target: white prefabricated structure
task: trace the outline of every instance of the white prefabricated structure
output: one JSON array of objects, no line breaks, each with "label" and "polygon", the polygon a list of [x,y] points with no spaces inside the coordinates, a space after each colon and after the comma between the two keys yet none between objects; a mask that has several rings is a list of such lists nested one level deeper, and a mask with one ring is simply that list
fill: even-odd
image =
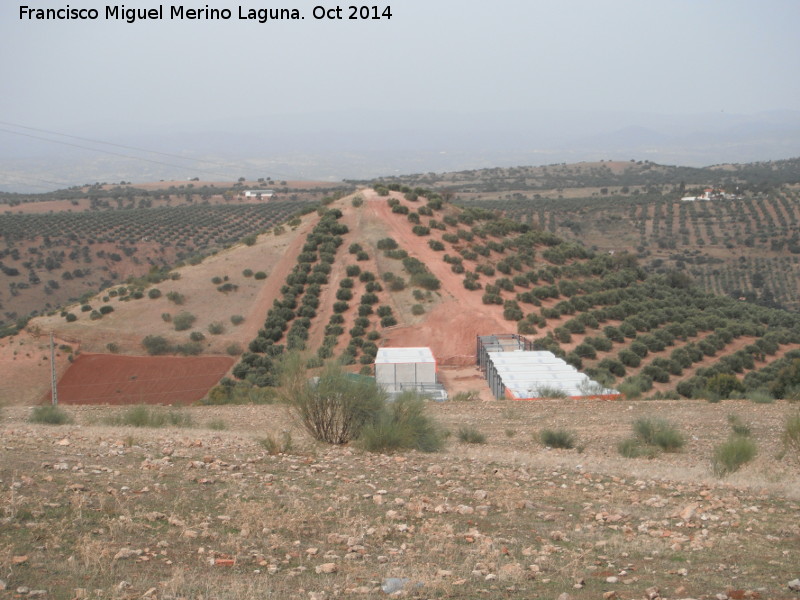
[{"label": "white prefabricated structure", "polygon": [[271,198],[274,194],[274,190],[246,190],[243,195],[247,198]]},{"label": "white prefabricated structure", "polygon": [[446,395],[437,378],[437,372],[436,361],[430,348],[424,347],[407,347],[403,348],[379,348],[375,360],[375,372],[376,382],[380,385],[391,395],[397,395],[405,391],[412,390],[441,399],[446,399]]},{"label": "white prefabricated structure", "polygon": [[554,391],[571,398],[619,399],[620,395],[618,391],[600,385],[549,351],[521,351],[503,352],[488,352],[486,375],[489,386],[497,398],[506,398],[514,400],[528,400],[540,398],[548,395]]}]

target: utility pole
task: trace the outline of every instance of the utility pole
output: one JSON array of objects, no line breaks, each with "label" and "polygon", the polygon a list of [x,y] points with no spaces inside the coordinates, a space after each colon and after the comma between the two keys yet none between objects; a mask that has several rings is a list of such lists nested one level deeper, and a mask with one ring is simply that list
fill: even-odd
[{"label": "utility pole", "polygon": [[51,330],[50,337],[50,353],[51,375],[51,386],[52,392],[51,399],[54,406],[58,404],[57,389],[56,364],[55,363],[55,349],[53,332]]}]

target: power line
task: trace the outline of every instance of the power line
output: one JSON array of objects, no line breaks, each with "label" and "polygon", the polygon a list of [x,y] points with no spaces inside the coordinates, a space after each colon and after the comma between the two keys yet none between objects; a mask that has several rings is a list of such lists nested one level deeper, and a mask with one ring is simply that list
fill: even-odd
[{"label": "power line", "polygon": [[62,133],[50,130],[11,123],[0,120],[0,124],[17,128],[70,138],[88,142],[144,152],[182,160],[186,160],[210,164],[223,168],[230,168],[230,165],[201,159],[188,158],[180,155],[151,150],[134,146],[110,142]]},{"label": "power line", "polygon": [[152,159],[96,148],[59,140],[55,140],[21,132],[0,128],[0,131],[12,134],[57,144],[64,145],[105,154],[134,160],[138,160],[154,164],[183,169],[193,169],[193,170],[207,173],[224,179],[230,175],[223,175],[219,173],[200,168],[193,167],[186,165],[180,165]]}]

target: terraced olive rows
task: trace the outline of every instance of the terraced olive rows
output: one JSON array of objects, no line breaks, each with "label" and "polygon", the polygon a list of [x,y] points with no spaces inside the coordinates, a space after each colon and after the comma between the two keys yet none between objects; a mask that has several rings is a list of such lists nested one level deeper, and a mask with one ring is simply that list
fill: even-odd
[{"label": "terraced olive rows", "polygon": [[800,357],[800,315],[706,293],[694,285],[685,273],[677,271],[653,275],[639,267],[635,255],[596,253],[517,220],[502,218],[493,212],[475,207],[453,213],[431,224],[412,210],[392,210],[412,227],[426,227],[429,235],[443,246],[443,259],[455,274],[463,274],[464,287],[482,295],[482,302],[502,306],[504,318],[517,322],[518,332],[535,337],[535,346],[555,352],[605,384],[618,386],[630,395],[639,395],[658,387],[660,394],[715,398],[748,392],[799,393],[793,383],[781,391],[769,386],[770,375],[790,367],[793,359]]}]

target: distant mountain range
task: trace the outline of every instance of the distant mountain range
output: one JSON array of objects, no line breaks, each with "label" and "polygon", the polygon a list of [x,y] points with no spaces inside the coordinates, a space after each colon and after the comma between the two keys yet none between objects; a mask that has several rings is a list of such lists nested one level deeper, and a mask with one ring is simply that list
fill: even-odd
[{"label": "distant mountain range", "polygon": [[[125,125],[125,131],[117,124],[92,124],[60,133],[118,144],[114,146],[20,129],[24,135],[0,134],[0,191],[36,191],[97,181],[180,179],[193,177],[225,179],[269,177],[276,179],[309,179],[335,181],[422,172],[614,159],[633,159],[688,166],[764,161],[800,156],[800,111],[774,111],[750,115],[714,114],[672,115],[560,111],[519,111],[475,113],[424,111],[355,111],[218,119],[205,122],[155,126],[151,124]],[[54,143],[37,139],[45,137],[62,143]]]}]

